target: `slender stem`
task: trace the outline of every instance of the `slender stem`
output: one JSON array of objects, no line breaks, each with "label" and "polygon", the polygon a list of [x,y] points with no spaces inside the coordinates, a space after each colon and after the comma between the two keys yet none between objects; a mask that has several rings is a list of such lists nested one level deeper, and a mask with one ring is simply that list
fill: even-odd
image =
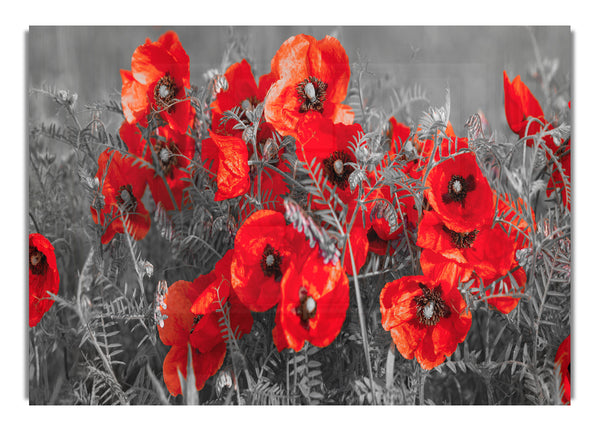
[{"label": "slender stem", "polygon": [[363,348],[369,375],[373,404],[377,405],[377,400],[375,394],[374,382],[371,364],[370,361],[370,355],[368,343],[366,325],[358,280],[356,272],[356,266],[353,255],[351,242],[349,240],[348,243],[352,268],[352,273],[354,281],[355,291],[358,308],[360,326],[361,330],[361,336],[363,340]]}]

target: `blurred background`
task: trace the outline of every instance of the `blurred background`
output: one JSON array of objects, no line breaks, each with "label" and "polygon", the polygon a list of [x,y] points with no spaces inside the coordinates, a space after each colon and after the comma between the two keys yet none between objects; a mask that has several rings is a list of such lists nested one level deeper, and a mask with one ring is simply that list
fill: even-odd
[{"label": "blurred background", "polygon": [[[463,126],[470,115],[479,111],[483,112],[493,130],[507,131],[503,103],[503,69],[511,80],[518,74],[540,100],[542,95],[528,72],[535,62],[537,57],[558,60],[558,75],[572,76],[572,34],[569,26],[539,27],[506,26],[428,27],[361,26],[325,27],[268,26],[236,27],[35,27],[30,27],[28,38],[28,89],[49,86],[78,93],[78,109],[95,102],[119,101],[121,86],[120,69],[131,70],[131,54],[149,37],[153,42],[168,29],[175,30],[190,58],[192,84],[203,85],[203,74],[209,69],[220,68],[224,53],[232,36],[243,42],[256,78],[270,70],[270,61],[281,44],[289,37],[301,33],[310,34],[319,40],[328,34],[338,38],[348,54],[351,64],[358,61],[367,62],[371,76],[381,80],[384,97],[391,97],[391,90],[421,85],[433,106],[443,106],[447,87],[450,91],[452,106],[450,119],[458,136],[464,136]],[[40,98],[29,102],[29,121],[51,121],[57,109],[51,101]],[[372,104],[390,102],[383,99]]]}]

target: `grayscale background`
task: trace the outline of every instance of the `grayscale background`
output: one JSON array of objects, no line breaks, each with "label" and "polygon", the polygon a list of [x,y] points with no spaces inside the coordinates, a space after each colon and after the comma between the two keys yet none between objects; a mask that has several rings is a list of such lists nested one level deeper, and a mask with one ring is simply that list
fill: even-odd
[{"label": "grayscale background", "polygon": [[[369,62],[368,70],[383,80],[383,88],[399,88],[419,85],[425,90],[433,106],[443,106],[446,88],[450,89],[452,104],[451,121],[458,136],[464,136],[463,126],[468,117],[479,110],[483,112],[493,130],[507,131],[503,102],[503,69],[511,79],[519,74],[536,95],[541,96],[532,79],[527,80],[528,70],[536,60],[535,39],[540,57],[559,60],[558,73],[572,78],[572,34],[569,26],[549,27],[498,26],[478,27],[362,27],[291,27],[205,27],[30,27],[28,39],[28,89],[47,85],[77,93],[80,110],[86,104],[109,100],[120,100],[121,80],[118,69],[131,70],[131,53],[148,38],[154,41],[168,29],[175,30],[191,60],[191,84],[202,85],[204,72],[219,67],[231,33],[246,41],[250,63],[257,77],[269,71],[271,58],[286,39],[299,33],[309,34],[319,39],[329,34],[338,38],[348,54],[351,64],[360,60]],[[52,102],[40,99],[35,103],[29,102],[29,118],[48,120],[57,112]]]}]

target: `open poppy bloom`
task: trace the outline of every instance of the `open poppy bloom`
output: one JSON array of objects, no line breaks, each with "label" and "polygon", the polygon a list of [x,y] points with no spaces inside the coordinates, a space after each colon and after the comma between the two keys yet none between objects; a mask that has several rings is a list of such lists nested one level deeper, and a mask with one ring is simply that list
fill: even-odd
[{"label": "open poppy bloom", "polygon": [[[174,130],[167,127],[160,127],[155,130],[149,144],[143,139],[140,129],[136,126],[123,121],[120,130],[120,135],[131,153],[136,155],[153,165],[158,164],[156,170],[152,171],[147,180],[151,192],[155,202],[160,202],[166,210],[178,209],[182,207],[183,200],[183,191],[189,184],[190,176],[187,170],[194,155],[195,149],[195,142],[189,135],[181,134]],[[158,174],[157,169],[164,175],[166,182]]]},{"label": "open poppy bloom", "polygon": [[363,132],[359,123],[350,125],[340,124],[334,124],[330,119],[318,118],[310,121],[304,119],[300,124],[298,131],[298,137],[296,152],[299,160],[309,164],[314,159],[319,162],[329,185],[333,188],[335,185],[337,194],[343,202],[347,203],[356,198],[357,190],[352,191],[348,180],[355,168],[351,165],[356,163],[356,158],[351,148],[351,143],[359,138]]},{"label": "open poppy bloom", "polygon": [[560,345],[556,353],[554,361],[556,366],[558,367],[561,380],[561,388],[563,391],[563,395],[561,400],[563,404],[570,404],[571,398],[571,374],[570,370],[571,360],[571,352],[570,335],[568,335]]},{"label": "open poppy bloom", "polygon": [[417,245],[425,249],[431,250],[445,258],[459,264],[471,266],[481,278],[488,278],[497,275],[504,275],[514,266],[516,245],[498,224],[492,230],[491,225],[466,232],[456,232],[449,229],[435,212],[429,211],[424,213],[423,217],[419,226]]},{"label": "open poppy bloom", "polygon": [[219,135],[209,130],[210,137],[202,141],[202,145],[201,156],[205,166],[216,178],[218,190],[215,195],[215,201],[219,201],[227,199],[231,199],[247,193],[250,188],[250,181],[248,159],[248,150],[246,144],[243,139],[235,136],[231,136]]},{"label": "open poppy bloom", "polygon": [[[534,135],[540,132],[545,125],[551,130],[553,127],[545,120],[543,111],[538,101],[527,86],[522,82],[519,75],[515,77],[512,84],[505,70],[504,72],[505,112],[508,124],[513,132],[518,134],[520,138]],[[558,149],[551,136],[547,136],[543,139],[547,147],[553,152]],[[533,146],[534,142],[531,138],[527,143],[528,146]],[[529,121],[530,117],[540,121]]]},{"label": "open poppy bloom", "polygon": [[426,181],[425,196],[432,208],[437,212],[447,228],[457,232],[469,232],[479,228],[485,224],[490,222],[494,213],[494,207],[493,194],[488,182],[477,164],[476,158],[473,153],[461,153],[450,159],[445,160],[431,169]]},{"label": "open poppy bloom", "polygon": [[260,80],[260,86],[257,85],[249,63],[244,58],[242,61],[231,65],[224,74],[224,78],[227,82],[227,86],[218,92],[215,99],[211,105],[212,117],[211,130],[222,135],[228,135],[241,137],[242,130],[233,128],[238,122],[229,120],[222,124],[224,112],[236,108],[241,108],[241,120],[249,123],[245,116],[245,112],[254,110],[259,103],[262,102],[270,86],[271,82],[267,80]]},{"label": "open poppy bloom", "polygon": [[390,332],[398,351],[407,359],[415,358],[422,368],[431,369],[441,364],[449,356],[453,354],[459,343],[463,342],[471,326],[472,317],[458,289],[442,280],[435,282],[424,276],[406,276],[386,284],[380,293],[380,306],[383,328]]},{"label": "open poppy bloom", "polygon": [[189,310],[195,315],[194,322],[190,336],[190,342],[192,346],[202,353],[210,352],[219,344],[224,344],[229,334],[226,327],[221,324],[224,314],[227,318],[233,335],[237,337],[250,332],[253,324],[253,318],[249,309],[243,305],[231,287],[231,266],[234,252],[231,248],[216,264],[214,269],[206,275],[201,275],[194,280],[192,284],[198,294]]},{"label": "open poppy bloom", "polygon": [[29,326],[33,327],[37,325],[45,313],[50,309],[54,302],[49,296],[47,292],[58,294],[60,279],[54,249],[51,243],[42,235],[38,233],[33,233],[29,235]]},{"label": "open poppy bloom", "polygon": [[158,115],[172,128],[181,133],[185,133],[193,120],[194,112],[189,100],[184,100],[186,96],[186,89],[190,89],[190,61],[175,32],[169,31],[162,35],[155,43],[147,39],[144,45],[139,46],[132,54],[131,71],[121,70],[122,83],[122,93],[121,93],[123,112],[128,123],[133,124],[139,123],[146,127],[148,115]]},{"label": "open poppy bloom", "polygon": [[282,295],[276,314],[276,328],[274,332],[274,340],[279,351],[288,347],[298,351],[303,347],[306,341],[317,347],[324,347],[330,344],[339,333],[346,317],[346,312],[349,305],[349,286],[347,277],[339,262],[335,265],[331,263],[325,264],[319,254],[318,249],[313,249],[305,260],[301,261],[292,260],[282,279],[281,283]]},{"label": "open poppy bloom", "polygon": [[[163,322],[163,326],[157,325],[159,335],[162,342],[171,348],[163,360],[163,378],[169,392],[174,396],[182,393],[178,372],[187,378],[188,358],[188,351],[190,343],[190,335],[194,328],[196,317],[190,310],[194,300],[201,293],[193,283],[186,281],[177,281],[169,287],[164,301],[165,307],[161,307],[161,314],[168,316]],[[226,344],[218,341],[211,350],[202,353],[195,348],[191,348],[192,356],[192,365],[195,376],[196,389],[201,390],[210,376],[214,375],[221,366],[226,354]]]},{"label": "open poppy bloom", "polygon": [[329,35],[318,41],[312,36],[301,34],[290,38],[283,43],[272,59],[269,80],[277,79],[271,86],[265,98],[265,108],[264,113],[266,120],[273,124],[280,134],[297,137],[297,129],[300,119],[305,118],[313,119],[320,118],[330,119],[335,123],[351,124],[354,117],[350,107],[341,103],[346,97],[350,75],[350,68],[347,54],[338,40]]},{"label": "open poppy bloom", "polygon": [[149,169],[133,165],[133,159],[124,157],[117,151],[108,148],[99,156],[98,163],[99,167],[96,176],[99,186],[98,192],[104,196],[104,206],[99,210],[92,205],[90,209],[95,223],[103,225],[105,229],[100,241],[105,244],[111,240],[116,233],[124,233],[126,225],[129,234],[136,240],[141,240],[146,236],[151,223],[149,213],[141,200],[147,185],[146,180],[149,174]]},{"label": "open poppy bloom", "polygon": [[269,309],[279,302],[281,295],[281,280],[290,263],[294,259],[305,241],[304,235],[296,231],[291,225],[287,225],[283,213],[269,210],[260,210],[255,212],[246,219],[236,234],[234,252],[231,267],[231,279],[233,288],[240,300],[253,311],[261,312]]}]

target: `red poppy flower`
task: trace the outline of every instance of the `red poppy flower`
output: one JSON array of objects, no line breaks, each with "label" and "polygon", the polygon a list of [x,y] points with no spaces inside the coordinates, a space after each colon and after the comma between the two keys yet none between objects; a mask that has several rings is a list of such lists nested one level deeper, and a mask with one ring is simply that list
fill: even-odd
[{"label": "red poppy flower", "polygon": [[362,128],[359,123],[350,125],[340,124],[334,124],[330,119],[318,118],[313,120],[301,122],[298,131],[298,140],[296,148],[298,159],[308,164],[315,159],[319,162],[330,186],[335,187],[338,195],[343,202],[347,203],[356,198],[358,189],[352,191],[348,180],[354,169],[351,163],[356,163],[356,158],[351,148],[351,143],[359,138],[362,133]]},{"label": "red poppy flower", "polygon": [[231,267],[234,250],[228,250],[222,259],[217,262],[213,271],[205,275],[201,275],[194,280],[193,285],[198,294],[190,309],[195,316],[193,329],[190,338],[191,345],[202,353],[211,351],[218,343],[225,344],[224,332],[227,328],[222,326],[223,316],[227,316],[229,324],[234,336],[239,337],[250,332],[253,324],[253,318],[249,309],[243,305],[231,287]]},{"label": "red poppy flower", "polygon": [[218,190],[215,195],[215,201],[235,198],[248,192],[250,188],[250,183],[248,159],[248,150],[245,142],[240,137],[219,135],[209,130],[210,137],[202,141],[201,157],[204,162],[204,166],[210,170],[216,177],[217,185]]},{"label": "red poppy flower", "polygon": [[563,395],[561,400],[563,404],[570,404],[571,398],[571,373],[570,369],[571,361],[571,356],[570,333],[560,345],[556,353],[554,363],[558,367],[561,380],[561,386],[563,391]]},{"label": "red poppy flower", "polygon": [[222,135],[229,135],[241,137],[242,130],[232,128],[238,123],[229,119],[225,124],[221,125],[224,112],[238,107],[242,109],[242,120],[246,122],[245,113],[246,110],[254,110],[259,103],[262,102],[272,82],[267,79],[261,79],[259,87],[257,85],[249,63],[244,58],[242,61],[234,64],[229,67],[224,74],[224,77],[227,82],[227,86],[217,93],[216,97],[211,105],[212,113],[212,117],[211,130]]},{"label": "red poppy flower", "polygon": [[122,104],[125,117],[129,124],[139,123],[146,127],[148,115],[158,113],[169,125],[180,133],[185,133],[193,120],[194,112],[189,100],[185,101],[186,89],[190,89],[190,59],[181,44],[176,33],[169,31],[161,36],[155,43],[148,40],[134,51],[132,58],[131,71],[121,70],[122,84]]},{"label": "red poppy flower", "polygon": [[[154,165],[154,157],[158,162],[159,168],[166,180],[167,185],[155,170],[151,171],[148,177],[148,184],[155,202],[160,202],[166,210],[180,209],[184,201],[183,190],[190,184],[190,176],[188,168],[195,151],[195,142],[189,135],[181,134],[174,130],[166,127],[160,127],[155,130],[149,146],[142,137],[140,129],[136,126],[123,122],[120,129],[120,137],[126,144],[130,152]],[[167,188],[167,186],[173,195],[173,199]],[[155,153],[153,157],[152,151]]]},{"label": "red poppy flower", "polygon": [[416,359],[423,369],[431,369],[439,365],[456,350],[458,344],[463,342],[471,326],[471,315],[458,289],[448,284],[443,280],[435,282],[423,276],[406,276],[386,284],[380,293],[380,308],[382,316],[382,325],[385,330],[389,331],[399,352],[407,359]]},{"label": "red poppy flower", "polygon": [[[171,347],[163,362],[163,378],[170,393],[175,397],[182,392],[178,374],[179,372],[187,379],[188,358],[188,352],[190,340],[190,335],[194,327],[195,315],[190,311],[191,305],[200,292],[190,281],[177,281],[169,287],[165,300],[165,307],[161,306],[161,314],[168,316],[163,321],[163,326],[157,326],[161,341],[166,345]],[[223,342],[215,344],[213,349],[203,353],[192,347],[192,365],[195,376],[196,389],[201,390],[209,377],[215,374],[222,364],[226,353],[226,344]]]},{"label": "red poppy flower", "polygon": [[49,297],[48,293],[58,294],[60,279],[53,246],[44,236],[38,233],[33,233],[29,235],[29,326],[33,327],[37,325],[45,313],[50,309],[54,302],[52,299],[45,299]]},{"label": "red poppy flower", "polygon": [[426,249],[430,249],[444,258],[452,261],[460,265],[471,267],[480,277],[487,279],[505,274],[515,265],[515,257],[516,245],[498,224],[493,229],[489,226],[466,232],[456,232],[448,229],[436,212],[430,211],[425,213],[419,226],[417,245]]},{"label": "red poppy flower", "polygon": [[564,180],[565,177],[569,185],[569,189],[572,190],[570,182],[571,180],[571,156],[570,152],[571,146],[571,141],[570,139],[560,147],[555,154],[563,170],[564,178],[560,171],[559,167],[552,163],[552,168],[551,177],[549,180],[546,193],[549,198],[554,191],[559,191],[561,195],[563,205],[570,211],[571,209],[571,204],[572,194],[567,195],[567,187]]},{"label": "red poppy flower", "polygon": [[283,43],[272,60],[270,78],[277,77],[277,81],[272,84],[265,98],[265,108],[264,112],[266,120],[273,124],[280,134],[295,136],[300,118],[329,118],[335,123],[351,124],[354,116],[349,106],[341,104],[346,97],[350,74],[349,60],[345,51],[338,40],[329,35],[318,41],[312,36],[302,34],[290,38]]},{"label": "red poppy flower", "polygon": [[296,231],[291,225],[287,225],[282,213],[269,210],[260,210],[249,216],[238,230],[235,240],[235,250],[231,266],[231,278],[233,288],[242,303],[253,311],[265,311],[277,304],[281,296],[281,280],[290,263],[296,256],[305,241],[304,235]]},{"label": "red poppy flower", "polygon": [[488,182],[477,165],[476,156],[472,153],[461,153],[450,159],[445,160],[432,168],[427,178],[425,196],[431,206],[438,214],[448,228],[456,232],[470,232],[490,222],[494,213],[494,207],[493,194]]},{"label": "red poppy flower", "polygon": [[299,351],[307,341],[318,347],[324,347],[330,344],[338,334],[346,317],[346,312],[349,305],[349,286],[347,277],[339,263],[335,264],[331,263],[325,264],[315,248],[304,261],[292,260],[281,281],[282,294],[276,315],[276,325],[279,329],[274,330],[276,347],[280,350],[286,347]]},{"label": "red poppy flower", "polygon": [[[534,135],[540,132],[542,128],[547,125],[549,129],[553,128],[545,119],[542,109],[538,101],[525,84],[521,80],[519,74],[511,83],[505,70],[504,72],[505,113],[509,125],[512,131],[518,134],[520,138]],[[558,149],[552,137],[548,136],[544,138],[545,143],[553,153]],[[532,121],[528,129],[529,118],[537,118],[540,122]],[[534,142],[531,138],[527,143],[528,146],[533,146]]]},{"label": "red poppy flower", "polygon": [[95,223],[103,225],[105,229],[100,241],[105,244],[111,240],[116,233],[124,233],[124,226],[127,226],[128,233],[136,240],[142,240],[146,235],[150,226],[150,217],[148,212],[141,200],[147,185],[146,180],[149,174],[149,169],[133,165],[133,158],[125,158],[117,151],[108,148],[99,156],[98,163],[99,167],[96,176],[99,186],[98,193],[102,194],[104,198],[103,207],[99,210],[92,205],[90,209]]}]

